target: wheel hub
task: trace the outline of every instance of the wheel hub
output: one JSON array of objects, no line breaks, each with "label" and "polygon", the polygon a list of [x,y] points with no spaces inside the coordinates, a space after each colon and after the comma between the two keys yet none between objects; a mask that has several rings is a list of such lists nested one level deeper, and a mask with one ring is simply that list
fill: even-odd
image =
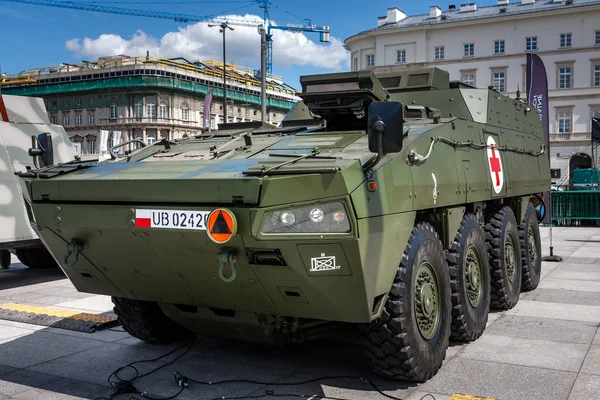
[{"label": "wheel hub", "polygon": [[515,269],[516,261],[515,256],[514,239],[510,233],[507,237],[505,245],[505,265],[506,267],[508,280],[512,283],[515,279]]},{"label": "wheel hub", "polygon": [[469,303],[473,307],[477,307],[480,303],[483,291],[481,279],[482,274],[479,254],[474,246],[469,246],[466,256],[464,274],[466,290]]},{"label": "wheel hub", "polygon": [[434,337],[440,322],[440,310],[438,284],[436,276],[431,265],[425,262],[419,266],[415,282],[414,291],[415,314],[418,328],[422,336],[428,340]]},{"label": "wheel hub", "polygon": [[530,265],[532,268],[536,265],[537,259],[536,237],[532,226],[530,226],[528,230],[528,249]]}]

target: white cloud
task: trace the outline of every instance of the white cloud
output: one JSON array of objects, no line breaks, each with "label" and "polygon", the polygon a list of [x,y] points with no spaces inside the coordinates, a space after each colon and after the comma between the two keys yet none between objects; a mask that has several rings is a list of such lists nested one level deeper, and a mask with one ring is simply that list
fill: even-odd
[{"label": "white cloud", "polygon": [[[86,37],[84,39],[74,38],[66,42],[66,49],[79,57],[87,57],[94,58],[119,54],[136,55],[145,55],[147,50],[152,55],[168,57],[183,57],[191,61],[215,59],[222,60],[222,35],[217,27],[210,27],[205,23],[194,23],[165,34],[159,40],[140,30],[136,31],[129,40],[114,34],[103,34],[94,39]],[[318,41],[318,33],[309,33],[308,36],[302,32],[272,30],[273,38],[273,71],[294,65],[309,66],[332,71],[340,71],[349,67],[349,53],[343,48],[342,40],[332,37],[330,43],[322,44]],[[233,26],[234,31],[226,31],[227,61],[243,65],[260,65],[260,37],[256,27]],[[226,18],[260,21],[260,17],[253,15],[237,16],[233,15]]]}]

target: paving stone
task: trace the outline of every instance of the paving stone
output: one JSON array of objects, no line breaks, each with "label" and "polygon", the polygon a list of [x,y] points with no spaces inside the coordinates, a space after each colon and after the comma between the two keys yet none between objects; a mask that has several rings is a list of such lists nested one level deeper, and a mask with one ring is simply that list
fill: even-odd
[{"label": "paving stone", "polygon": [[526,338],[557,341],[570,343],[589,344],[591,343],[597,330],[598,324],[591,322],[567,321],[553,319],[507,315],[503,315],[492,325],[487,328],[485,332],[486,334],[507,336],[521,338]]},{"label": "paving stone", "polygon": [[27,335],[32,333],[32,330],[19,327],[7,326],[2,326],[0,329],[0,339],[5,339]]},{"label": "paving stone", "polygon": [[415,391],[409,396],[404,399],[407,400],[448,400],[451,396],[452,395],[446,394],[432,393],[420,391]]},{"label": "paving stone", "polygon": [[88,312],[96,312],[100,313],[108,311],[112,311],[114,305],[111,300],[111,296],[97,295],[92,296],[81,299],[54,304],[57,306],[72,309],[80,310]]},{"label": "paving stone", "polygon": [[569,396],[567,400],[584,400],[597,399],[600,393],[600,375],[592,375],[580,373],[577,378]]},{"label": "paving stone", "polygon": [[459,357],[480,360],[526,366],[538,367],[575,372],[579,371],[589,346],[588,344],[576,344],[544,340],[516,338],[505,336],[486,334],[468,346],[461,352]]},{"label": "paving stone", "polygon": [[600,323],[600,306],[580,305],[523,300],[519,302],[515,308],[506,311],[506,315],[515,315],[558,319],[576,321],[591,322]]},{"label": "paving stone", "polygon": [[[598,253],[596,252],[591,256],[580,254],[573,254],[570,256],[560,256],[563,257],[563,262],[579,264],[594,264],[598,259]],[[557,254],[555,255],[559,255],[561,254]]]},{"label": "paving stone", "polygon": [[33,399],[56,400],[69,400],[94,399],[103,396],[107,397],[113,393],[113,389],[107,385],[96,385],[71,379],[57,378],[57,380],[38,388],[28,390],[13,397],[13,399],[17,399],[28,400]]},{"label": "paving stone", "polygon": [[547,277],[541,281],[538,288],[545,289],[561,289],[575,291],[584,291],[589,292],[600,293],[600,282],[594,281],[585,281],[562,279],[556,279],[551,277]]},{"label": "paving stone", "polygon": [[10,396],[27,391],[33,387],[40,387],[53,381],[60,379],[60,378],[52,375],[37,373],[32,371],[22,370],[19,370],[2,375],[0,379],[0,394]]},{"label": "paving stone", "polygon": [[595,345],[600,345],[600,327],[597,331],[593,341],[594,346]]},{"label": "paving stone", "polygon": [[[563,271],[586,272],[591,272],[600,273],[600,266],[593,264],[588,264],[570,263],[562,262],[556,270],[557,271]],[[566,278],[569,279],[574,279],[572,278]],[[599,252],[600,255],[600,249]]]},{"label": "paving stone", "polygon": [[[23,336],[0,345],[0,362],[5,365],[20,368],[25,368],[84,350],[99,346],[103,342],[79,338],[48,333],[42,333],[34,332],[26,336]],[[41,372],[53,372],[51,371],[38,371]]]},{"label": "paving stone", "polygon": [[548,277],[555,279],[575,280],[588,281],[600,281],[600,269],[597,265],[591,264],[591,266],[596,267],[598,272],[586,272],[563,270],[556,270],[556,269],[549,274]]},{"label": "paving stone", "polygon": [[487,362],[475,360],[470,360],[458,355],[435,376],[429,381],[420,386],[418,390],[426,393],[429,391],[437,393],[462,393],[482,397],[489,397],[500,400],[508,399],[513,400],[565,400],[576,378],[576,373],[546,369]]},{"label": "paving stone", "polygon": [[555,289],[546,289],[538,287],[536,290],[523,294],[520,301],[524,300],[556,303],[600,306],[600,293],[567,290]]},{"label": "paving stone", "polygon": [[600,345],[592,345],[589,350],[586,356],[583,364],[581,370],[582,373],[594,374],[595,375],[600,375]]},{"label": "paving stone", "polygon": [[3,365],[0,365],[0,375],[4,375],[5,374],[16,370],[16,368],[11,367]]}]

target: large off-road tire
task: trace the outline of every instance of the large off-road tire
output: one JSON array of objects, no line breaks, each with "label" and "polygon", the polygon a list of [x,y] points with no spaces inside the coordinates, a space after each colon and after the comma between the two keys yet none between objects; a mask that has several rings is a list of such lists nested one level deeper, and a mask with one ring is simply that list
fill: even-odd
[{"label": "large off-road tire", "polygon": [[451,292],[447,264],[442,244],[432,226],[426,223],[419,223],[413,229],[384,308],[380,317],[365,327],[365,354],[371,366],[375,372],[388,378],[400,380],[425,381],[435,375],[442,365],[449,342],[451,317]]},{"label": "large off-road tire", "polygon": [[48,251],[45,247],[37,247],[33,248],[16,249],[16,255],[20,262],[25,265],[33,269],[42,269],[59,268],[56,262]]},{"label": "large off-road tire", "polygon": [[114,305],[113,309],[118,318],[118,322],[122,325],[123,329],[131,335],[143,341],[153,344],[168,344],[190,336],[191,332],[186,328],[167,317],[156,303],[117,297],[112,297],[112,301]]},{"label": "large off-road tire", "polygon": [[454,241],[447,252],[447,257],[452,295],[452,323],[451,336],[456,339],[463,340],[474,340],[481,336],[486,326],[490,305],[490,271],[484,230],[474,214],[466,214],[463,219]]},{"label": "large off-road tire", "polygon": [[523,221],[519,229],[522,252],[522,291],[530,291],[536,289],[540,281],[542,260],[541,262],[541,241],[539,227],[535,209],[530,202],[527,207]]},{"label": "large off-road tire", "polygon": [[488,216],[485,228],[486,240],[488,247],[491,276],[491,307],[498,309],[511,309],[518,303],[522,279],[522,256],[517,223],[511,207],[506,206],[491,212]]}]

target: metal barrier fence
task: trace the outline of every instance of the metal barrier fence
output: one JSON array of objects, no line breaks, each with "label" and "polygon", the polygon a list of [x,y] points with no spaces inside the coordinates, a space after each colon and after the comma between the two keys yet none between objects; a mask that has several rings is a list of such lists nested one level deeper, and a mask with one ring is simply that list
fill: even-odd
[{"label": "metal barrier fence", "polygon": [[553,191],[551,195],[552,197],[552,221],[554,225],[563,226],[571,226],[588,225],[600,226],[600,190],[580,191]]}]

